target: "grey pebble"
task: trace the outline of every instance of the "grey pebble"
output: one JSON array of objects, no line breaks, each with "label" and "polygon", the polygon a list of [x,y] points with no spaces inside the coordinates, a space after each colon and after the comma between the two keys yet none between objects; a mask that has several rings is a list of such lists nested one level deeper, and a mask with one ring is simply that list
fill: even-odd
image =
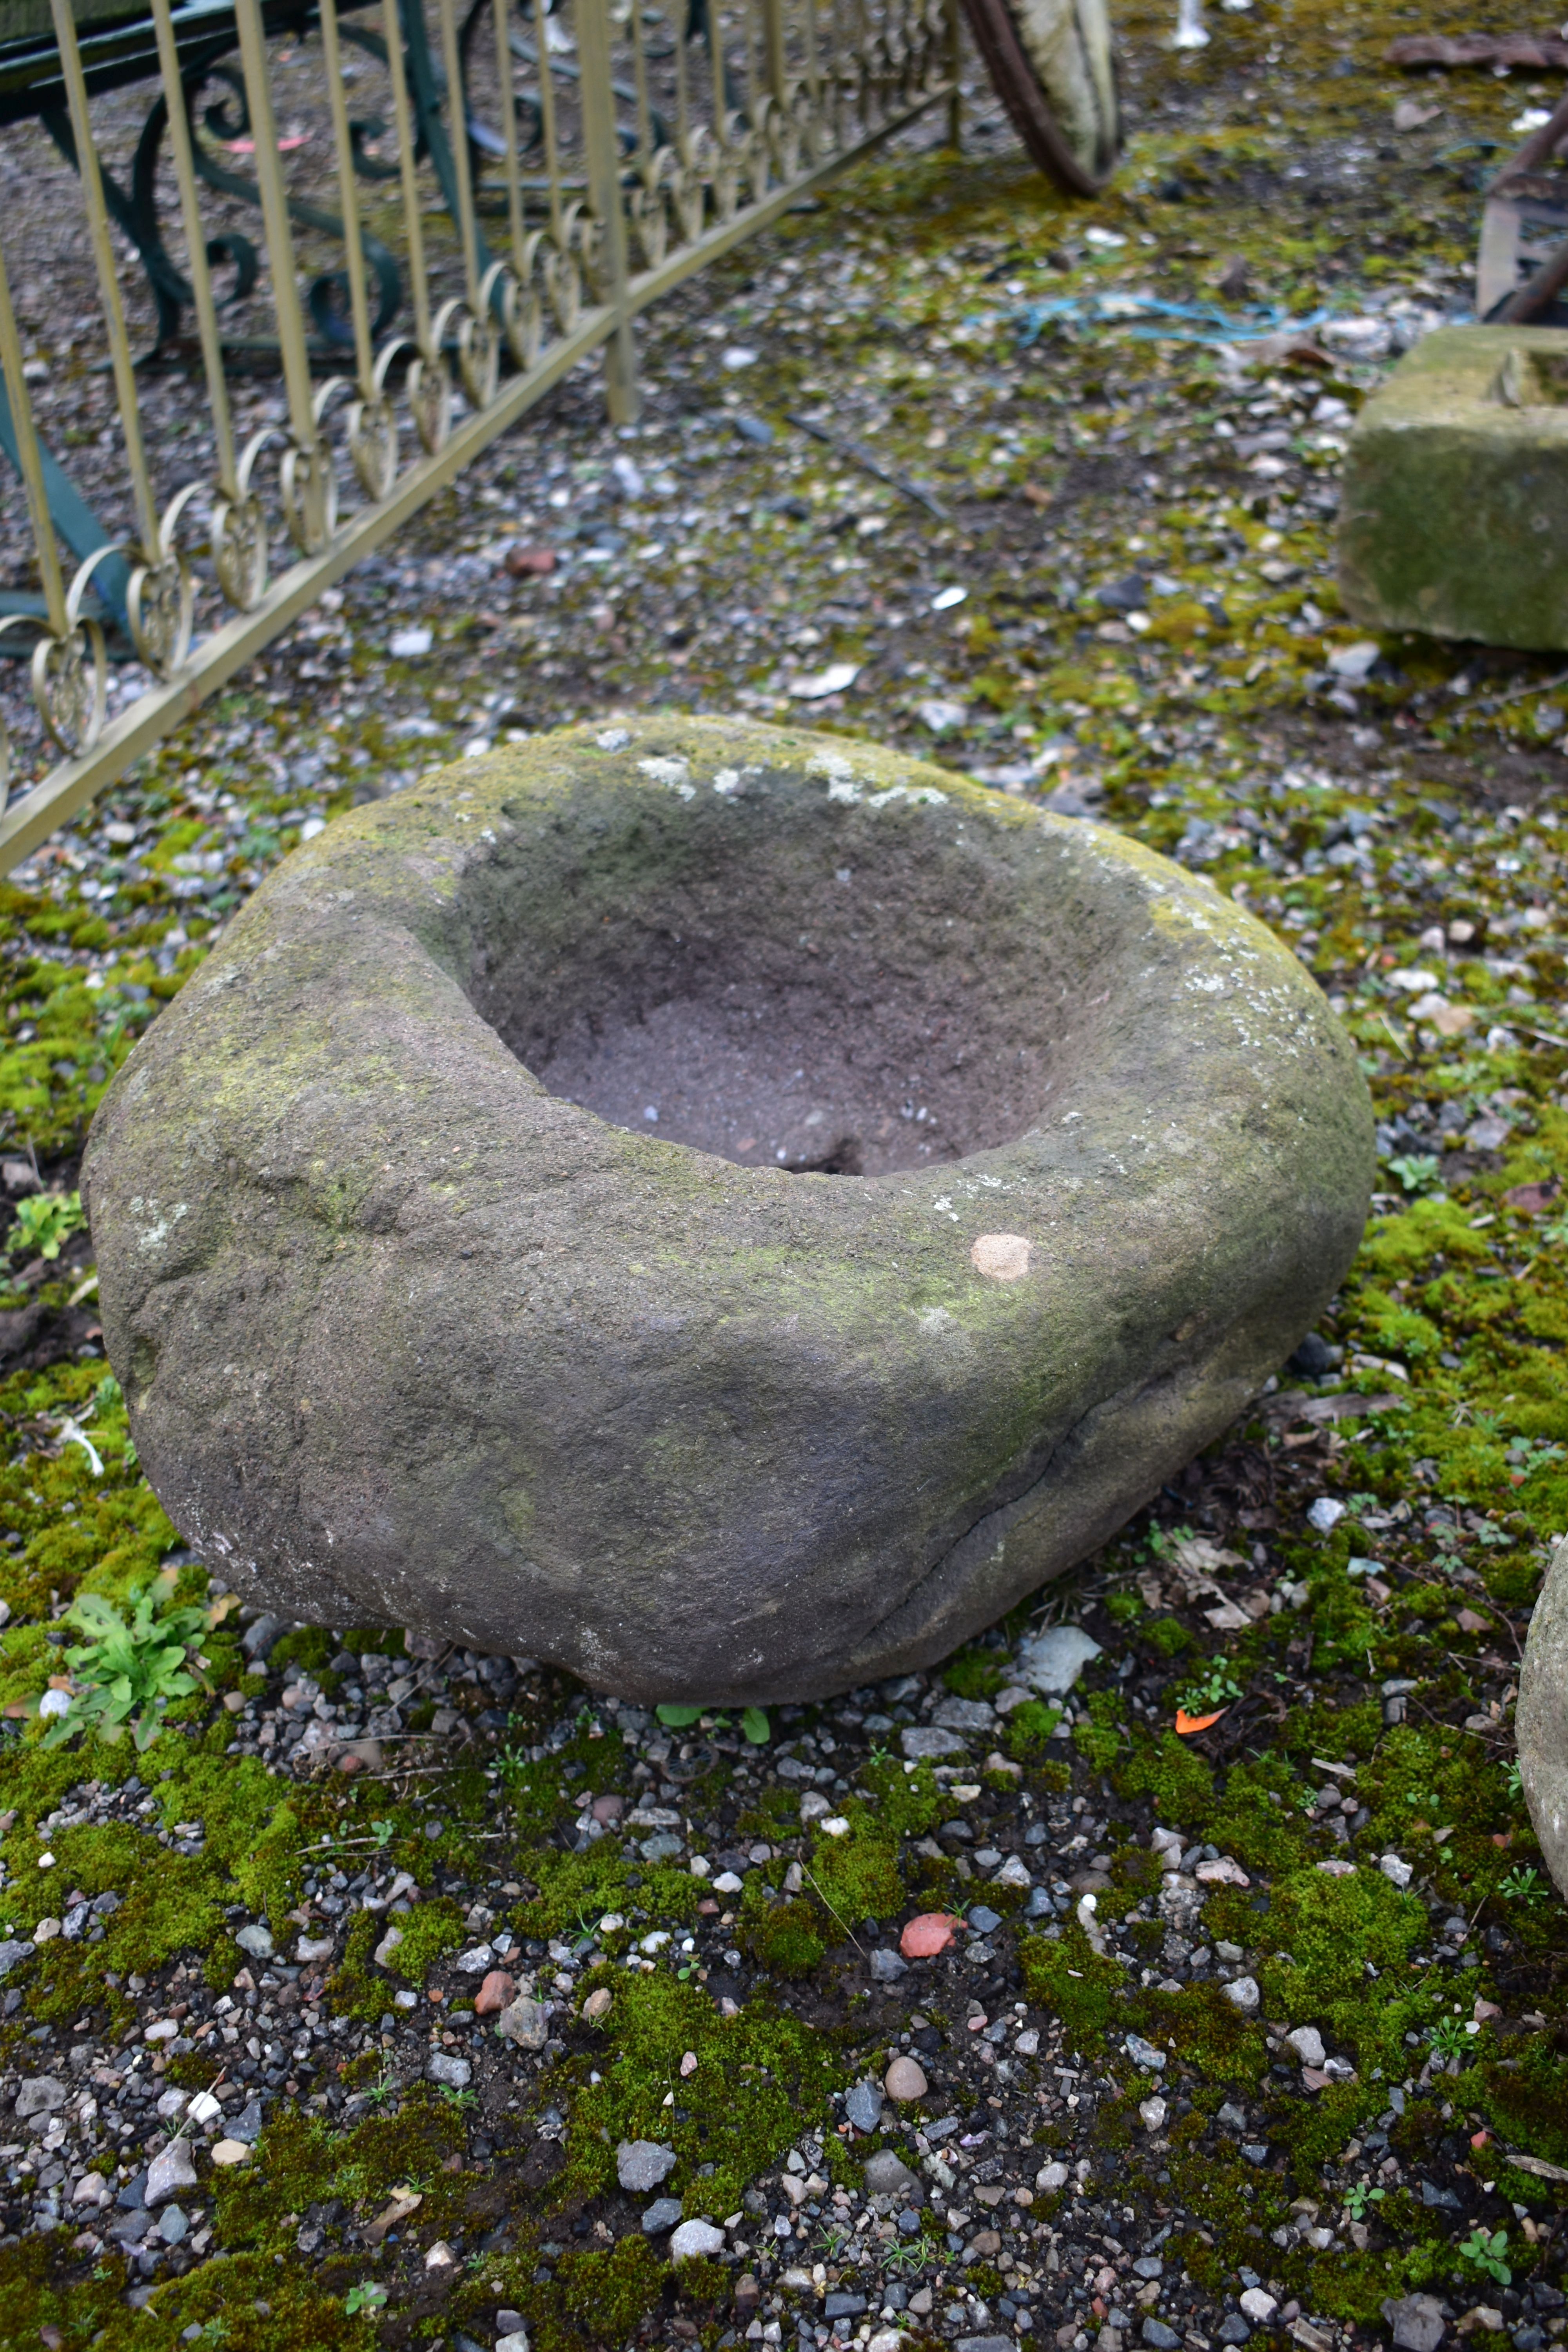
[{"label": "grey pebble", "polygon": [[148,2207],[154,2207],[174,2196],[177,2189],[195,2188],[197,2180],[190,2142],[176,2137],[153,2160],[148,2168],[145,2199]]},{"label": "grey pebble", "polygon": [[674,2149],[661,2144],[639,2140],[620,2143],[616,2150],[617,2179],[622,2189],[636,2193],[649,2191],[658,2187],[675,2168],[678,2159]]},{"label": "grey pebble", "polygon": [[867,2159],[863,2168],[867,2193],[871,2196],[905,2196],[917,2206],[924,2200],[918,2178],[891,2149],[880,2149]]},{"label": "grey pebble", "polygon": [[964,1753],[967,1744],[957,1732],[934,1727],[909,1727],[900,1731],[900,1744],[904,1758],[910,1761]]},{"label": "grey pebble", "polygon": [[863,2080],[853,2084],[845,2095],[844,2105],[846,2116],[858,2131],[868,2135],[879,2126],[883,2110],[883,2099],[879,2088],[870,2082]]}]

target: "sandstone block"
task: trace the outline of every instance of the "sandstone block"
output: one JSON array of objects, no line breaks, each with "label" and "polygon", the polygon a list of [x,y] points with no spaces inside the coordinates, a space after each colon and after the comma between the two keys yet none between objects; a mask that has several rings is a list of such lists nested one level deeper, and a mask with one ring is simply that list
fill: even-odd
[{"label": "sandstone block", "polygon": [[1345,460],[1338,543],[1340,585],[1348,611],[1360,624],[1523,648],[1568,648],[1568,357],[1554,330],[1500,327],[1445,328],[1418,342],[1361,410]]}]

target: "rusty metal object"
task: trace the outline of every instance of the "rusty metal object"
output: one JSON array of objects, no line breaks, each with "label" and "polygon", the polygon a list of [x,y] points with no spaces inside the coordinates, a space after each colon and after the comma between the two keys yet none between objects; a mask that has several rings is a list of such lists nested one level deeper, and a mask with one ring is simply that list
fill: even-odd
[{"label": "rusty metal object", "polygon": [[1114,50],[1106,0],[963,0],[967,17],[995,90],[1029,156],[1044,173],[1068,193],[1093,196],[1107,184],[1121,156],[1121,131]]},{"label": "rusty metal object", "polygon": [[1549,169],[1561,145],[1568,142],[1568,101],[1566,98],[1499,173],[1487,191],[1477,263],[1476,312],[1482,322],[1568,326],[1568,309],[1556,309],[1557,298],[1568,281],[1568,184]]}]

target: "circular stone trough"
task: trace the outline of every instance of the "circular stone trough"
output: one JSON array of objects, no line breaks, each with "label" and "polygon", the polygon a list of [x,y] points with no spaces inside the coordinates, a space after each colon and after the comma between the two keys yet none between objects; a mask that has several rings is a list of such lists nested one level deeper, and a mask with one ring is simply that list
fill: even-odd
[{"label": "circular stone trough", "polygon": [[623,1696],[740,1703],[817,1696],[931,1662],[1102,1540],[1235,1417],[1320,1315],[1358,1244],[1374,1173],[1372,1115],[1351,1042],[1293,955],[1209,885],[1108,828],[1055,817],[889,751],[735,720],[675,719],[571,730],[458,767],[338,821],[268,879],[121,1072],[96,1117],[85,1171],[106,1336],[143,1467],[181,1532],[248,1598],[327,1623],[391,1622],[554,1663]]},{"label": "circular stone trough", "polygon": [[1557,1539],[1530,1622],[1516,1713],[1516,1746],[1523,1792],[1542,1856],[1560,1891],[1568,1896],[1568,1538]]}]

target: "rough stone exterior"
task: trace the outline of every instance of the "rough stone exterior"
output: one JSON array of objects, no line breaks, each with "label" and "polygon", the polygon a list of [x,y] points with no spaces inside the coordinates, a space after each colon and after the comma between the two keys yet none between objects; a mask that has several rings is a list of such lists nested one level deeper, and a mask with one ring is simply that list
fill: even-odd
[{"label": "rough stone exterior", "polygon": [[1543,1858],[1559,1888],[1568,1896],[1568,1536],[1557,1541],[1531,1622],[1516,1711],[1517,1752],[1525,1798]]},{"label": "rough stone exterior", "polygon": [[1545,329],[1467,327],[1436,331],[1415,347],[1360,412],[1346,458],[1339,525],[1339,583],[1351,616],[1373,628],[1407,630],[1518,648],[1568,648],[1568,362],[1560,332]]},{"label": "rough stone exterior", "polygon": [[[397,1622],[557,1662],[624,1696],[739,1702],[818,1695],[931,1662],[1100,1542],[1235,1416],[1321,1312],[1358,1244],[1374,1173],[1372,1115],[1352,1044],[1295,957],[1208,884],[1106,828],[1055,817],[889,751],[738,721],[674,718],[570,730],[458,767],[338,821],[262,887],[122,1070],[96,1117],[85,1171],[107,1339],[145,1470],[181,1531],[247,1596],[321,1622]],[[736,1162],[763,1145],[724,1125],[752,1084],[764,1118],[862,1158],[863,1177]],[[615,1122],[642,1036],[698,1144]],[[685,1050],[716,1077],[681,1093]]]}]

